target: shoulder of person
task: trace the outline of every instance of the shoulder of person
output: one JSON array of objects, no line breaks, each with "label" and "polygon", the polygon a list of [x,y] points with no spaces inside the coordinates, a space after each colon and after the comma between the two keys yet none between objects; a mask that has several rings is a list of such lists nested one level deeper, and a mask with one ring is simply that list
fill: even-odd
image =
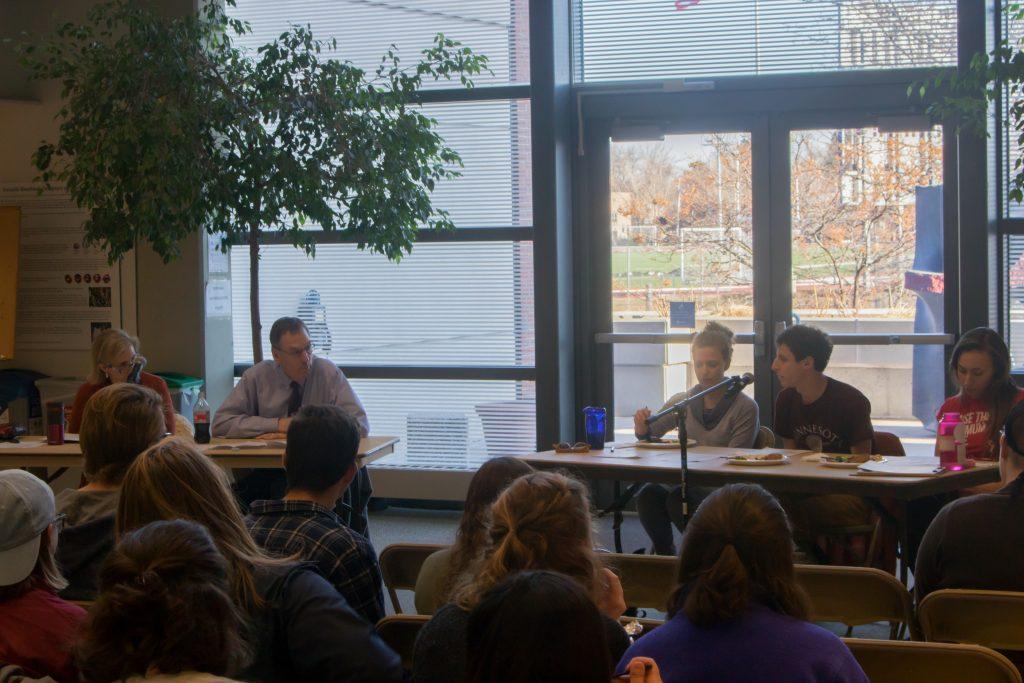
[{"label": "shoulder of person", "polygon": [[[314,563],[305,561],[269,564],[258,567],[254,572],[255,587],[262,597],[270,602],[278,598],[283,598],[295,590],[297,586],[301,586],[303,591],[308,590],[310,586],[317,587],[317,578],[334,591],[326,581]],[[310,576],[316,577],[307,582]]]},{"label": "shoulder of person", "polygon": [[242,380],[255,378],[274,371],[276,363],[273,359],[267,359],[255,364],[254,364],[244,371],[241,377]]},{"label": "shoulder of person", "polygon": [[799,400],[799,395],[794,387],[788,387],[779,391],[776,398],[776,405],[786,405]]},{"label": "shoulder of person", "polygon": [[[945,399],[939,408],[937,414],[940,419],[942,414],[948,412],[958,412],[962,401],[959,393]],[[1020,395],[1024,396],[1024,389]]]},{"label": "shoulder of person", "polygon": [[167,386],[166,381],[161,377],[155,374],[145,371],[141,371],[139,378],[139,383],[150,388],[158,389],[162,387],[166,388]]},{"label": "shoulder of person", "polygon": [[1018,388],[1016,393],[1013,399],[1013,404],[1024,400],[1024,388]]},{"label": "shoulder of person", "polygon": [[845,401],[858,400],[865,402],[869,402],[865,394],[856,387],[850,384],[841,381],[829,376],[828,378],[829,384],[829,388],[834,395]]}]

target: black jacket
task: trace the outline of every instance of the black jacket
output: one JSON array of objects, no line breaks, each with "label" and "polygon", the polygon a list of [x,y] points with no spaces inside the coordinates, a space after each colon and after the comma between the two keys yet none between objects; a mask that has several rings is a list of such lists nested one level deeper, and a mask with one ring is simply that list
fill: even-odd
[{"label": "black jacket", "polygon": [[115,526],[115,516],[109,515],[65,528],[60,535],[56,555],[57,562],[69,585],[59,595],[66,600],[95,600],[98,592],[98,576],[101,565],[114,546]]},{"label": "black jacket", "polygon": [[297,563],[259,571],[256,576],[257,588],[268,606],[250,615],[256,634],[254,641],[255,661],[236,678],[249,681],[274,682],[315,681],[320,682],[352,681],[399,682],[404,678],[400,658],[376,635],[373,626],[356,614],[337,591],[308,563]]}]

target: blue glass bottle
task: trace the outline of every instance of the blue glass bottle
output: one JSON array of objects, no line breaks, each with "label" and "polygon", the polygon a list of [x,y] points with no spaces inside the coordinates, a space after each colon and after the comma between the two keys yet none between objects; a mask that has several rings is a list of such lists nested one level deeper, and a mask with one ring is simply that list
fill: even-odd
[{"label": "blue glass bottle", "polygon": [[601,450],[604,448],[605,438],[606,409],[602,407],[586,407],[583,411],[585,418],[585,428],[587,441],[591,448],[597,450]]}]

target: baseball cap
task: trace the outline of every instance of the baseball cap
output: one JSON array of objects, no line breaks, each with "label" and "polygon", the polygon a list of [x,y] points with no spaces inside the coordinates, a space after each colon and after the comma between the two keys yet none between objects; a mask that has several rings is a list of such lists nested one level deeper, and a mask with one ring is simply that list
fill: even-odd
[{"label": "baseball cap", "polygon": [[53,493],[48,485],[30,473],[20,470],[12,469],[0,471],[0,586],[10,586],[21,582],[31,574],[38,560],[41,534],[55,519],[55,505]]}]

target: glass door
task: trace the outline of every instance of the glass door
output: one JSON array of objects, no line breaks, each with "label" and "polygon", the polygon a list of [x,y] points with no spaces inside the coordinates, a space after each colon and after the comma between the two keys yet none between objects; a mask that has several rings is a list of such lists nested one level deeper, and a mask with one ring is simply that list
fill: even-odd
[{"label": "glass door", "polygon": [[[642,406],[656,412],[668,398],[697,384],[690,347],[692,336],[712,320],[735,332],[738,340],[728,375],[755,371],[754,337],[755,327],[753,148],[750,130],[670,133],[658,140],[611,140],[609,154],[609,209],[612,332],[605,340],[615,342],[612,353],[616,440],[631,439],[634,412]],[[753,396],[754,386],[745,389]]]},{"label": "glass door", "polygon": [[934,444],[935,414],[945,395],[944,347],[943,158],[943,137],[941,127],[889,133],[876,126],[838,127],[789,128],[790,206],[792,321],[811,324],[826,330],[836,343],[827,373],[860,389],[871,400],[874,429],[898,434],[909,454],[931,454]]}]

